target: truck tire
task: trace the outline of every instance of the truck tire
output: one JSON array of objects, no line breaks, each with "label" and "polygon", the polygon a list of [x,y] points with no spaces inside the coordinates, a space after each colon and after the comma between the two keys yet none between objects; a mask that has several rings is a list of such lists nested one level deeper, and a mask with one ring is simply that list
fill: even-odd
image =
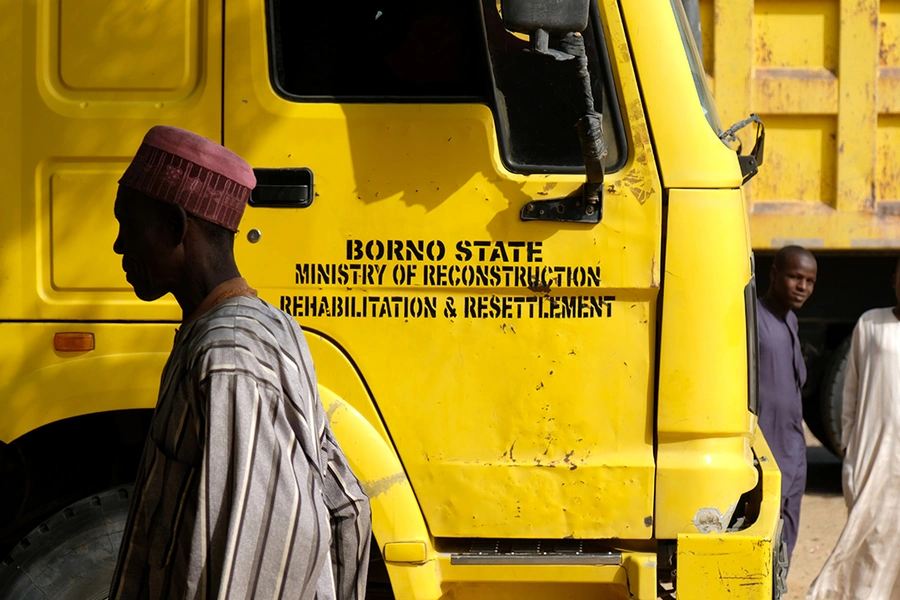
[{"label": "truck tire", "polygon": [[812,344],[802,344],[802,351],[807,370],[807,381],[802,390],[803,418],[810,432],[820,441],[826,439],[822,420],[821,401],[823,380],[827,362],[831,355],[822,348]]},{"label": "truck tire", "polygon": [[[0,600],[107,600],[110,585],[129,508],[132,485],[118,487],[84,499],[61,511],[36,528],[13,549],[10,555],[0,562]],[[390,600],[394,598],[386,567],[373,536],[366,598],[373,600]]]},{"label": "truck tire", "polygon": [[823,378],[820,397],[820,410],[823,432],[823,436],[819,438],[828,449],[838,457],[843,457],[840,450],[842,401],[845,369],[848,363],[852,338],[848,337],[839,345],[830,358]]},{"label": "truck tire", "polygon": [[107,597],[129,508],[131,485],[114,488],[79,501],[56,514],[25,537],[0,564],[0,600],[101,600]]}]

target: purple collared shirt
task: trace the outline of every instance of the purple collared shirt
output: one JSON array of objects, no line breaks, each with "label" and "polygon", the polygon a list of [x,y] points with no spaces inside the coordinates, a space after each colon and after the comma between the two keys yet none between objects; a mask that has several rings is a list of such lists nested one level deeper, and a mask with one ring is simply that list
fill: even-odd
[{"label": "purple collared shirt", "polygon": [[805,464],[806,450],[803,427],[803,416],[801,390],[807,375],[798,337],[798,319],[791,310],[783,320],[771,312],[761,298],[758,302],[759,360],[759,424],[780,469],[786,474],[792,474]]}]

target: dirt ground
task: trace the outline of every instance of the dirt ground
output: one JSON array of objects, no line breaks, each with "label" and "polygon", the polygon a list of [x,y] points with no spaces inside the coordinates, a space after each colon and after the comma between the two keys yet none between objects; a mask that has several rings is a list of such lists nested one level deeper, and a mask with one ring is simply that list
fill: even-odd
[{"label": "dirt ground", "polygon": [[801,600],[805,598],[807,589],[818,574],[840,535],[846,520],[847,513],[841,490],[841,463],[807,431],[806,435],[807,441],[808,473],[806,490],[801,507],[800,530],[789,573],[786,600]]}]

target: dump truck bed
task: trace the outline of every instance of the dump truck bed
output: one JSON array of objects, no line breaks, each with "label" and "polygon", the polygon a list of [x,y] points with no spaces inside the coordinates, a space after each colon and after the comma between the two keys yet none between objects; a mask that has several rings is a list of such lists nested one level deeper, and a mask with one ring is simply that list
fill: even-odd
[{"label": "dump truck bed", "polygon": [[[863,0],[851,3],[828,0],[700,0],[704,62],[725,127],[753,112],[760,115],[767,130],[765,164],[747,188],[750,204],[752,244],[758,250],[773,249],[791,243],[827,250],[880,250],[900,247],[900,73],[900,3],[896,0]],[[740,132],[746,149],[753,144],[751,131]]]}]

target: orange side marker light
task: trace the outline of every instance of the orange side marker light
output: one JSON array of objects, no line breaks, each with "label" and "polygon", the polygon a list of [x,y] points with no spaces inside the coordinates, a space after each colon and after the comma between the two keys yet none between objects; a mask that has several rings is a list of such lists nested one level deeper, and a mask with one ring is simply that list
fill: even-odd
[{"label": "orange side marker light", "polygon": [[81,352],[92,351],[95,347],[94,336],[92,333],[78,332],[66,332],[62,333],[56,333],[54,337],[54,347],[56,351],[63,352]]}]

